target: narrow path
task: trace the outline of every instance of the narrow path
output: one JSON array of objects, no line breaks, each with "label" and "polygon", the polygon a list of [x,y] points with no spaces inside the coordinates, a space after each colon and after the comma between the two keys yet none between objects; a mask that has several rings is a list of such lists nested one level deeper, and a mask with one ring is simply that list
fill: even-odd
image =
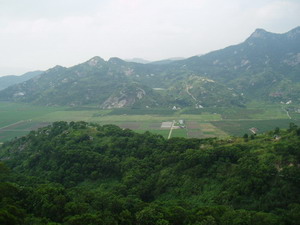
[{"label": "narrow path", "polygon": [[197,100],[189,91],[189,89],[187,83],[185,83],[186,87],[186,91],[188,95],[190,95],[193,99],[193,100],[197,101]]},{"label": "narrow path", "polygon": [[287,110],[282,107],[282,108],[286,113],[289,119],[293,119],[292,118],[289,113],[288,110]]},{"label": "narrow path", "polygon": [[289,113],[290,112],[286,111],[287,113],[287,117],[288,115],[289,119],[293,119],[292,118]]},{"label": "narrow path", "polygon": [[16,131],[28,132],[33,131],[29,129],[6,129],[3,131],[0,130],[0,132],[18,132]]},{"label": "narrow path", "polygon": [[168,137],[169,140],[171,137],[172,132],[174,124],[175,124],[175,120],[174,119],[171,127],[170,130]]},{"label": "narrow path", "polygon": [[13,126],[24,122],[24,120],[20,120],[22,121],[19,121],[15,123],[11,124],[1,127],[0,126],[0,130]]}]

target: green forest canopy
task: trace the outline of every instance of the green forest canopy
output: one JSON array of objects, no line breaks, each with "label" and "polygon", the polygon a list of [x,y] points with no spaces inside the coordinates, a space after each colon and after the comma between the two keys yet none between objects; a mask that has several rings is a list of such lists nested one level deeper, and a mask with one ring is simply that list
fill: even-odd
[{"label": "green forest canopy", "polygon": [[50,126],[31,132],[26,136],[3,144],[0,149],[0,224],[64,224],[68,225],[117,224],[127,225],[134,224],[152,225],[231,224],[298,224],[300,220],[300,128],[291,123],[288,130],[276,129],[265,134],[256,136],[245,135],[241,138],[233,138],[221,140],[213,138],[205,139],[195,139],[173,138],[167,140],[160,136],[148,132],[141,134],[112,125],[101,126],[84,122],[55,122]]}]

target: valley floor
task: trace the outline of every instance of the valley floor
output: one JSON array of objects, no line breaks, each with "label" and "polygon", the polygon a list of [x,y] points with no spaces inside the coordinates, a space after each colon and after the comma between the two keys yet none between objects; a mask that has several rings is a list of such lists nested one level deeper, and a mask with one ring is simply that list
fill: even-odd
[{"label": "valley floor", "polygon": [[0,143],[16,137],[23,136],[31,131],[47,125],[55,121],[83,121],[101,124],[114,124],[124,128],[132,129],[140,133],[148,131],[159,134],[168,139],[171,127],[164,127],[161,125],[165,122],[175,123],[170,137],[204,138],[213,137],[217,137],[221,138],[234,135],[241,136],[246,133],[252,135],[251,128],[255,128],[256,132],[259,133],[274,129],[276,127],[283,128],[287,128],[290,122],[300,125],[300,106],[296,106],[277,104],[271,104],[267,105],[262,103],[256,102],[251,103],[245,108],[215,108],[193,109],[170,110],[162,109],[130,109],[100,110],[96,107],[75,107],[77,108],[36,106],[25,104],[4,102],[0,102]]}]

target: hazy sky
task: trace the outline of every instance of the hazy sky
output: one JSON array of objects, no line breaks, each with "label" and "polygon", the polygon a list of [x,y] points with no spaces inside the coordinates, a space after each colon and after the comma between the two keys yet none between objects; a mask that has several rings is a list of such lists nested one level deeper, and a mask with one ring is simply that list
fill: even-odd
[{"label": "hazy sky", "polygon": [[71,66],[87,60],[97,55],[105,59],[112,57],[119,57],[124,59],[138,57],[150,60],[157,60],[172,57],[188,57],[204,53],[242,42],[257,28],[263,28],[274,33],[284,33],[295,27],[300,25],[300,0],[253,0],[249,1],[243,0],[0,0],[0,75],[19,74],[32,70],[40,69],[45,70],[56,65]]}]

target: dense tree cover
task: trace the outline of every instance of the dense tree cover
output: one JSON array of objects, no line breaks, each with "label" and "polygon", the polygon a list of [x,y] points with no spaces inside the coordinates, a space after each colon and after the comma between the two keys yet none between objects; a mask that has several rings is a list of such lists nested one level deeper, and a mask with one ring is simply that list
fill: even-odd
[{"label": "dense tree cover", "polygon": [[50,126],[33,131],[29,135],[3,144],[0,150],[0,224],[51,224],[80,225],[84,224],[161,225],[247,224],[299,224],[300,217],[300,129],[292,123],[287,131],[277,129],[263,135],[222,140],[214,139],[193,139],[173,138],[167,141],[161,136],[150,133],[138,134],[130,130],[111,125],[102,126],[83,122],[56,122]]},{"label": "dense tree cover", "polygon": [[[242,43],[234,45],[199,56],[195,56],[182,60],[160,62],[144,64],[127,62],[118,58],[112,58],[106,61],[97,56],[83,63],[67,68],[57,66],[44,72],[38,76],[25,82],[14,85],[0,91],[0,100],[24,102],[43,105],[80,106],[97,105],[103,108],[118,108],[123,107],[145,109],[152,108],[162,108],[169,109],[174,106],[182,108],[199,106],[212,107],[244,106],[247,101],[286,102],[299,103],[300,81],[300,66],[299,62],[300,46],[300,26],[284,34],[278,34],[267,32],[261,29],[256,30],[253,34]],[[4,82],[1,78],[0,88]]]}]

